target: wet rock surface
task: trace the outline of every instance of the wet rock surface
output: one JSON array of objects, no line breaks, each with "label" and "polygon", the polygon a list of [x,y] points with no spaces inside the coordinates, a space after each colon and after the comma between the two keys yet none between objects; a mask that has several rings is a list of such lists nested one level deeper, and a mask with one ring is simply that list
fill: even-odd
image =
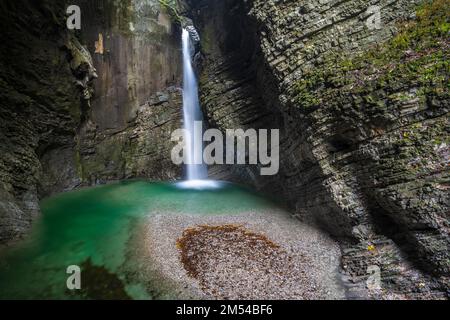
[{"label": "wet rock surface", "polygon": [[147,177],[156,180],[171,180],[180,176],[181,169],[170,162],[170,133],[181,126],[181,93],[179,89],[182,69],[179,37],[168,14],[157,0],[147,1],[74,1],[69,4],[80,5],[82,13],[82,30],[74,32],[66,28],[66,15],[67,1],[34,2],[23,0],[1,5],[2,41],[7,44],[0,50],[0,81],[2,100],[0,106],[0,244],[21,237],[29,228],[33,220],[39,213],[39,200],[49,195],[83,186],[99,184],[121,179]]},{"label": "wet rock surface", "polygon": [[[6,44],[0,50],[0,97],[0,243],[19,237],[28,230],[33,218],[39,214],[38,200],[39,182],[42,177],[41,157],[49,151],[62,147],[74,148],[73,137],[83,112],[83,106],[86,100],[81,97],[84,89],[77,87],[75,72],[80,78],[89,77],[90,69],[78,67],[87,63],[86,56],[77,54],[78,42],[63,31],[64,7],[59,1],[53,6],[32,4],[28,1],[19,1],[12,3],[1,3],[1,41]],[[70,166],[70,161],[65,165]]]},{"label": "wet rock surface", "polygon": [[[442,59],[448,56],[448,37],[429,29],[425,21],[436,21],[436,26],[444,24],[442,16],[448,16],[448,8],[442,0],[423,10],[422,1],[379,1],[383,24],[380,28],[370,29],[366,25],[369,3],[365,1],[252,1],[244,3],[230,0],[216,3],[206,1],[192,2],[192,14],[201,38],[204,57],[200,80],[201,99],[211,126],[224,130],[231,127],[279,127],[282,133],[280,173],[275,178],[260,177],[253,166],[212,168],[210,175],[251,185],[268,194],[285,200],[297,217],[326,229],[341,241],[344,248],[355,246],[359,258],[347,256],[351,264],[362,264],[356,273],[350,271],[348,275],[363,286],[369,277],[370,255],[367,248],[375,242],[394,243],[393,259],[382,259],[374,264],[391,275],[383,281],[383,289],[400,294],[417,289],[410,283],[411,273],[402,267],[402,263],[412,262],[411,270],[430,280],[424,287],[430,287],[436,296],[447,296],[449,286],[448,251],[449,245],[448,218],[448,138],[448,91]],[[270,118],[268,125],[260,119]],[[430,67],[428,76],[421,74]]]},{"label": "wet rock surface", "polygon": [[[422,24],[414,30],[415,23],[448,17],[448,7],[443,0],[433,0],[434,10],[417,7],[422,1],[379,1],[382,17],[382,28],[366,28],[368,1],[272,1],[183,1],[183,13],[190,16],[199,34],[201,50],[196,56],[200,81],[201,100],[210,128],[281,128],[281,172],[275,177],[260,177],[255,166],[211,167],[211,176],[248,184],[289,204],[291,211],[301,220],[324,228],[340,241],[343,251],[342,263],[351,283],[364,290],[374,265],[381,270],[383,291],[370,293],[375,297],[405,298],[444,297],[449,293],[449,238],[448,63],[448,37]],[[180,126],[181,114],[179,36],[170,15],[157,1],[78,1],[85,17],[81,33],[68,33],[65,27],[65,1],[36,2],[22,0],[1,3],[2,48],[0,54],[0,241],[7,242],[24,234],[39,211],[39,198],[81,186],[137,177],[169,180],[180,176],[180,168],[170,163],[170,131]],[[445,23],[432,24],[436,29],[445,30]]]}]

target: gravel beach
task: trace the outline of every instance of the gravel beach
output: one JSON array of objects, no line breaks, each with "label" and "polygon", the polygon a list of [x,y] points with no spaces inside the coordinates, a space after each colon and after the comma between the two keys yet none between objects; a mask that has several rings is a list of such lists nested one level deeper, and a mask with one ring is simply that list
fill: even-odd
[{"label": "gravel beach", "polygon": [[341,284],[338,270],[339,266],[340,250],[336,243],[325,234],[318,230],[302,223],[283,211],[270,209],[265,212],[247,212],[234,215],[219,215],[215,216],[193,215],[158,214],[150,216],[147,223],[139,233],[139,252],[142,263],[151,267],[144,271],[155,282],[171,291],[169,298],[211,299],[271,299],[275,300],[296,299],[345,299],[344,290]]}]

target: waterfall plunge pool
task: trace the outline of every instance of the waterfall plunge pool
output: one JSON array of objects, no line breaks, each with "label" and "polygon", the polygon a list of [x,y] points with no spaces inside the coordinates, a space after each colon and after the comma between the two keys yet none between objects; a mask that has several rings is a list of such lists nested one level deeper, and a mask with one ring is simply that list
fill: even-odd
[{"label": "waterfall plunge pool", "polygon": [[[238,214],[247,210],[257,211],[273,207],[273,203],[242,187],[228,183],[205,180],[174,183],[163,183],[140,181],[123,182],[65,193],[41,201],[41,215],[35,222],[30,233],[25,240],[0,251],[0,299],[150,299],[171,297],[158,297],[157,288],[150,288],[139,281],[134,273],[134,261],[130,261],[130,242],[138,226],[150,216],[160,213],[181,214],[205,216],[225,214],[229,215]],[[82,271],[81,284],[82,290],[69,291],[65,283],[70,275],[65,272],[70,265],[80,266]]]}]

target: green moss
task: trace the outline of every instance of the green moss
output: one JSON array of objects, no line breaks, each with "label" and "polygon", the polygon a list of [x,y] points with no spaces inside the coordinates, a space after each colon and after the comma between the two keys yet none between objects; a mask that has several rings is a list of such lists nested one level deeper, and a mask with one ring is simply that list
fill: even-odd
[{"label": "green moss", "polygon": [[176,0],[159,0],[160,5],[164,8],[175,23],[181,24],[182,19],[179,13],[178,8],[178,4]]},{"label": "green moss", "polygon": [[355,94],[361,95],[364,102],[379,108],[394,104],[385,102],[379,103],[379,99],[384,99],[383,93],[374,95],[377,90],[388,90],[386,99],[390,99],[389,91],[396,92],[402,87],[414,87],[419,88],[418,93],[423,102],[434,99],[445,100],[449,98],[449,89],[450,59],[448,49],[448,39],[450,8],[446,0],[428,1],[417,10],[417,20],[405,22],[400,27],[401,31],[389,42],[374,48],[354,57],[342,59],[340,53],[333,53],[325,57],[323,65],[304,74],[302,79],[295,86],[296,101],[299,108],[305,111],[310,111],[320,107],[321,97],[337,97],[350,96]]},{"label": "green moss", "polygon": [[313,107],[317,107],[321,102],[317,95],[314,94],[314,91],[317,91],[325,82],[325,72],[320,70],[314,70],[316,71],[311,71],[305,74],[303,79],[299,81],[296,85],[297,95],[297,102],[302,108],[308,109]]}]

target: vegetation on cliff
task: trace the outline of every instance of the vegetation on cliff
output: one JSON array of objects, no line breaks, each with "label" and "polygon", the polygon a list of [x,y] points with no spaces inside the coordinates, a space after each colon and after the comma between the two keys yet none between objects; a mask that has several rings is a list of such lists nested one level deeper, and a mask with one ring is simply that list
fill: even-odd
[{"label": "vegetation on cliff", "polygon": [[180,14],[179,15],[178,5],[176,0],[159,0],[159,2],[162,8],[164,8],[168,13],[172,19],[175,23],[181,24],[182,18]]},{"label": "vegetation on cliff", "polygon": [[[364,148],[372,151],[358,170],[352,172],[359,180],[362,189],[369,191],[366,198],[373,213],[401,228],[391,235],[398,243],[408,244],[403,248],[424,268],[435,274],[445,275],[450,270],[448,224],[448,191],[450,187],[448,165],[450,139],[448,109],[450,102],[449,86],[450,57],[449,24],[450,8],[445,0],[427,1],[416,9],[415,18],[398,22],[398,33],[390,40],[348,57],[338,52],[329,53],[320,65],[307,71],[296,85],[294,105],[297,111],[307,115],[303,120],[316,130],[320,130],[326,124],[330,130],[319,135],[321,146],[327,144],[331,154],[344,157],[359,149],[360,154],[365,154]],[[329,165],[335,171],[341,170],[340,164],[332,158]]]},{"label": "vegetation on cliff", "polygon": [[301,81],[297,82],[297,106],[305,112],[309,112],[327,103],[323,98],[330,95],[349,96],[356,94],[358,98],[353,101],[356,106],[362,103],[385,109],[392,101],[409,99],[411,97],[398,95],[383,95],[383,88],[391,88],[394,92],[401,82],[417,87],[419,96],[434,105],[436,100],[449,99],[449,83],[448,75],[450,70],[449,53],[450,8],[446,0],[437,0],[431,2],[427,2],[417,10],[416,19],[412,21],[405,21],[399,25],[400,32],[388,43],[376,46],[354,57],[344,58],[337,52],[330,54],[325,60],[324,64],[306,73]]}]

